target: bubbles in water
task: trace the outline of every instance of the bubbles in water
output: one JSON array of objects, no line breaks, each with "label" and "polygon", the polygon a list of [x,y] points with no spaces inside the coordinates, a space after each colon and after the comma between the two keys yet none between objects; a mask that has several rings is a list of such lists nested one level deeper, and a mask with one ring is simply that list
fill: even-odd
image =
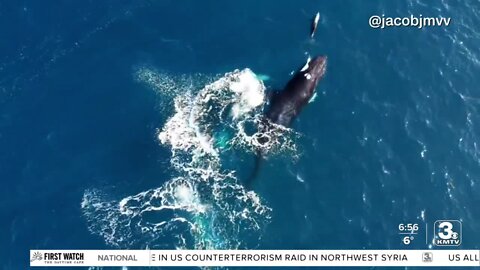
[{"label": "bubbles in water", "polygon": [[186,82],[187,76],[173,77],[142,66],[136,70],[135,77],[163,94],[174,96],[174,113],[167,121],[158,134],[159,141],[171,149],[171,164],[178,176],[168,181],[158,188],[148,190],[119,200],[111,199],[100,191],[95,189],[86,191],[83,198],[82,207],[91,231],[104,237],[108,244],[123,248],[165,248],[230,249],[251,247],[257,243],[270,219],[271,209],[265,205],[259,196],[253,191],[246,191],[236,178],[235,171],[222,169],[220,153],[227,149],[236,149],[245,151],[278,152],[288,150],[296,151],[291,130],[268,122],[262,119],[262,113],[265,100],[265,87],[250,69],[232,71],[217,80],[204,86],[195,93],[196,83],[203,83],[205,80]]},{"label": "bubbles in water", "polygon": [[134,80],[145,85],[156,92],[161,98],[168,97],[171,99],[177,95],[179,91],[183,91],[192,90],[200,84],[211,83],[214,77],[201,74],[190,74],[174,75],[168,72],[159,70],[154,67],[146,65],[138,65],[133,68],[133,76]]},{"label": "bubbles in water", "polygon": [[185,185],[181,185],[176,188],[175,193],[176,198],[178,199],[181,204],[191,204],[193,201],[193,197],[194,197],[192,189],[189,186]]}]

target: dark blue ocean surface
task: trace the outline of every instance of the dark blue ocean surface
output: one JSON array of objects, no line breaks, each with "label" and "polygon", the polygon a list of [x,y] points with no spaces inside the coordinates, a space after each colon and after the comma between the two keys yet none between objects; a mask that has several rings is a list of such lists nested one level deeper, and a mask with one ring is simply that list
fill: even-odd
[{"label": "dark blue ocean surface", "polygon": [[[190,248],[328,249],[426,249],[431,247],[432,237],[425,238],[425,227],[431,231],[437,219],[457,219],[463,221],[463,242],[460,249],[480,249],[480,76],[480,2],[474,1],[303,1],[56,1],[0,1],[0,176],[1,182],[0,269],[27,269],[30,249],[174,248],[180,246]],[[182,148],[177,160],[173,143],[163,142],[158,138],[175,112],[174,102],[190,93],[194,96],[208,83],[223,78],[225,73],[245,68],[270,77],[264,83],[268,89],[280,89],[288,81],[291,72],[305,63],[307,55],[328,55],[328,74],[319,84],[317,98],[308,105],[293,125],[296,151],[272,154],[262,166],[253,188],[258,197],[248,197],[239,185],[253,167],[253,152],[241,147],[225,150],[217,159],[192,161],[192,153]],[[382,14],[403,17],[413,15],[452,17],[449,27],[371,29],[368,24],[369,16]],[[199,184],[182,170],[188,165],[202,167],[202,162],[214,162],[222,171],[235,169],[234,178],[222,177],[213,184]],[[398,230],[398,223],[420,223],[420,235],[408,246],[403,245]],[[318,10],[322,14],[314,41],[309,39],[310,20]],[[172,211],[154,211],[145,207],[146,202],[161,207],[167,205],[179,207]],[[214,135],[228,140],[236,130],[221,131]],[[149,229],[163,222],[171,225],[157,233]],[[231,216],[235,207],[244,208],[243,216]],[[202,234],[192,235],[191,224],[203,229]]]}]

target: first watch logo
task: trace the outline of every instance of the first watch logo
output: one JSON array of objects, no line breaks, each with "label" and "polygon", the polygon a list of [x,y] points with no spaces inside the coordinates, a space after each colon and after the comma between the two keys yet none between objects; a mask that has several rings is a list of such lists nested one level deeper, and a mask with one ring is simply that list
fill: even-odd
[{"label": "first watch logo", "polygon": [[35,262],[36,265],[40,264],[45,265],[51,265],[58,264],[56,265],[84,264],[84,253],[80,252],[47,252],[36,251],[31,253],[31,257],[30,262]]},{"label": "first watch logo", "polygon": [[460,221],[456,220],[437,220],[434,225],[434,230],[435,234],[434,243],[437,246],[459,246],[462,241],[462,225]]},{"label": "first watch logo", "polygon": [[43,260],[43,256],[42,253],[41,253],[37,251],[37,252],[32,253],[32,255],[30,261],[31,262],[39,260],[37,261],[39,261]]}]

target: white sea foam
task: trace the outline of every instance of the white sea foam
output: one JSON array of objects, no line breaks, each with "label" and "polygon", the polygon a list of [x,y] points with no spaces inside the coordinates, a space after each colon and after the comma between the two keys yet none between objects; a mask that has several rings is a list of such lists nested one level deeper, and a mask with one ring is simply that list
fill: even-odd
[{"label": "white sea foam", "polygon": [[[172,78],[153,69],[141,68],[136,71],[136,78],[160,92],[163,97],[173,94],[174,113],[159,131],[158,136],[160,142],[170,147],[172,167],[177,171],[177,176],[159,187],[120,199],[109,199],[107,195],[96,189],[87,190],[82,201],[82,207],[91,231],[104,237],[109,245],[126,248],[196,248],[200,249],[248,247],[241,239],[260,236],[270,218],[271,210],[255,192],[245,190],[236,178],[234,171],[222,169],[220,154],[225,148],[217,145],[217,133],[229,133],[228,148],[267,153],[296,149],[291,130],[271,123],[268,129],[261,127],[266,124],[261,115],[265,101],[265,87],[250,69],[232,71],[217,80],[202,87],[193,83],[186,83],[185,79]],[[248,126],[259,127],[249,131]]]},{"label": "white sea foam", "polygon": [[201,74],[189,74],[173,75],[172,73],[160,70],[154,67],[147,65],[138,65],[133,67],[133,76],[134,80],[145,85],[157,93],[161,98],[170,97],[170,100],[177,95],[179,91],[191,90],[199,84],[205,84],[211,82],[214,77]]},{"label": "white sea foam", "polygon": [[247,69],[240,73],[237,80],[230,84],[230,88],[235,94],[235,101],[232,109],[232,113],[234,120],[244,115],[264,103],[264,87],[262,82],[257,79],[255,75],[251,71]]}]

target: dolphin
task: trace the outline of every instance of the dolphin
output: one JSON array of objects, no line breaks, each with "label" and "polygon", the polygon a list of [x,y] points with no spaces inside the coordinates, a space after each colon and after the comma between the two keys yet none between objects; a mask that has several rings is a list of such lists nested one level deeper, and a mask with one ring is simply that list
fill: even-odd
[{"label": "dolphin", "polygon": [[313,38],[317,28],[320,17],[320,13],[318,11],[312,20],[310,32],[310,37]]},{"label": "dolphin", "polygon": [[[263,121],[262,127],[263,131],[268,130],[269,126],[269,122],[289,127],[295,118],[299,115],[301,111],[309,102],[315,94],[315,90],[319,82],[325,75],[327,67],[327,56],[316,56],[313,60],[309,58],[304,66],[296,72],[292,78],[288,82],[282,91],[280,91],[271,98],[269,107],[265,115],[267,121]],[[246,187],[250,188],[258,172],[262,158],[262,153],[258,150],[254,170],[252,174],[246,183]],[[261,137],[259,140],[260,143],[265,143],[266,139]]]}]

